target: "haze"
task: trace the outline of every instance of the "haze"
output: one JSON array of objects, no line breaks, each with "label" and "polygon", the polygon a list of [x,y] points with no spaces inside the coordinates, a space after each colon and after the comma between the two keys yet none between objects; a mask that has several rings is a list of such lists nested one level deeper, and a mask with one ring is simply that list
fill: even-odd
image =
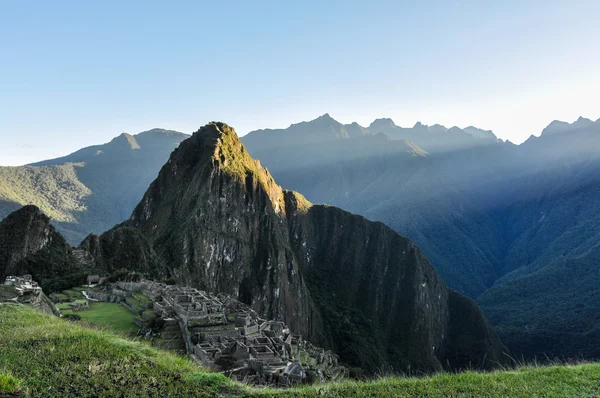
[{"label": "haze", "polygon": [[410,2],[302,2],[293,5],[280,2],[230,2],[223,4],[188,2],[175,5],[158,2],[104,2],[95,4],[74,2],[4,3],[0,7],[0,138],[0,165],[17,165],[63,155],[87,145],[105,142],[121,132],[137,133],[157,126],[189,133],[211,120],[224,120],[243,134],[258,128],[283,127],[327,112],[343,123],[355,121],[365,125],[380,117],[390,117],[400,126],[411,126],[416,122],[465,127],[470,125],[493,130],[498,137],[520,143],[532,134],[538,135],[554,118],[570,122],[582,116],[595,120],[600,117],[598,107],[600,56],[595,49],[600,38],[597,21],[600,5],[597,1],[522,1],[453,3],[428,1]]}]

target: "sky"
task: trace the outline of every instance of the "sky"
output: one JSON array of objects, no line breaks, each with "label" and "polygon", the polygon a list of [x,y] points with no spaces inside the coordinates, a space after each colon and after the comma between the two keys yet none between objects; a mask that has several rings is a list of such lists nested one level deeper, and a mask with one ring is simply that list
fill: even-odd
[{"label": "sky", "polygon": [[405,1],[184,1],[64,1],[0,1],[0,165],[17,165],[64,155],[85,146],[104,143],[123,132],[136,133],[157,127],[191,133],[212,119],[231,124],[241,135],[258,128],[281,128],[328,113],[340,122],[367,125],[377,118],[389,117],[405,128],[420,122],[463,127],[470,125],[493,130],[499,137],[520,143],[556,119],[571,122],[581,116],[600,119],[600,50],[599,1],[512,1],[429,1],[425,0]]}]

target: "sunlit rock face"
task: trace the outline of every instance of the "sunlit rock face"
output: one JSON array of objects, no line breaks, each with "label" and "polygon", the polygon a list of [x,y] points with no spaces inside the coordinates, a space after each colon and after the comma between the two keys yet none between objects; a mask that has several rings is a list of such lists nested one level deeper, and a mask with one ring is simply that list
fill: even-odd
[{"label": "sunlit rock face", "polygon": [[[167,274],[178,282],[209,291],[226,293],[234,296],[268,318],[283,321],[313,342],[337,352],[345,363],[372,372],[383,366],[391,366],[399,370],[433,371],[448,366],[452,368],[471,366],[490,367],[503,360],[503,347],[474,304],[449,290],[414,244],[381,223],[374,223],[334,207],[313,206],[299,194],[281,189],[266,170],[248,154],[232,128],[222,123],[212,123],[199,130],[176,149],[133,213],[128,225],[139,229],[149,239]],[[467,345],[462,337],[462,328],[471,337]]]}]

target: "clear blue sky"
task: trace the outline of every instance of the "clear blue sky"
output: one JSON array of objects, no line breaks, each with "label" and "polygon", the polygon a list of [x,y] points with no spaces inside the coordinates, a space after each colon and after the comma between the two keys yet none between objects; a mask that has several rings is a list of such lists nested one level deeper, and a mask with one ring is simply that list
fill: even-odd
[{"label": "clear blue sky", "polygon": [[495,131],[499,136],[519,143],[555,119],[572,121],[581,115],[594,119],[600,117],[600,23],[600,1],[320,1],[209,1],[172,2],[160,1],[0,1],[0,165],[21,164],[65,154],[87,145],[105,142],[122,132],[135,133],[158,126],[190,133],[212,119],[230,123],[241,135],[256,128],[285,127],[294,122],[312,119],[327,112],[343,123],[354,121],[367,125],[376,117],[391,117],[401,126],[413,125],[417,121],[461,126],[474,125]]}]

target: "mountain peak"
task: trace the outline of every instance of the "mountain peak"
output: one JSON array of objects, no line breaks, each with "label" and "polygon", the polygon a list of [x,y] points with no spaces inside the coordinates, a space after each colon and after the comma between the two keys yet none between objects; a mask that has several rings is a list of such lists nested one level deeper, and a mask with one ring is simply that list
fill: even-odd
[{"label": "mountain peak", "polygon": [[595,124],[592,120],[580,116],[577,120],[572,123],[556,120],[552,121],[542,132],[542,136],[546,135],[566,133],[567,132],[589,127]]},{"label": "mountain peak", "polygon": [[64,276],[64,272],[57,273],[53,276],[47,271],[52,271],[52,266],[35,260],[30,263],[20,261],[30,255],[50,246],[63,255],[68,254],[68,246],[62,237],[51,224],[49,218],[35,205],[26,205],[7,216],[4,220],[0,221],[0,282],[9,275],[36,274],[42,282],[47,279],[58,275]]},{"label": "mountain peak", "polygon": [[585,118],[582,116],[580,116],[577,120],[576,122],[580,123],[581,122],[590,123],[593,121],[589,120],[591,119]]},{"label": "mountain peak", "polygon": [[108,145],[115,146],[122,146],[134,150],[139,150],[140,146],[134,136],[130,134],[126,133],[122,133],[109,142]]},{"label": "mountain peak", "polygon": [[317,124],[321,126],[334,126],[336,127],[341,126],[341,123],[334,119],[327,113],[326,113],[311,121],[310,121],[306,123],[313,124]]},{"label": "mountain peak", "polygon": [[30,204],[24,206],[10,214],[7,218],[7,220],[11,218],[23,218],[30,219],[39,218],[43,220],[48,223],[50,222],[49,218],[44,214],[40,208],[34,205]]},{"label": "mountain peak", "polygon": [[141,132],[133,136],[137,139],[148,137],[157,136],[171,137],[174,136],[189,137],[189,135],[178,131],[161,128],[154,128],[149,130]]},{"label": "mountain peak", "polygon": [[[254,184],[261,185],[271,200],[276,208],[283,208],[283,198],[282,189],[276,185],[268,170],[262,167],[259,161],[252,158],[242,143],[234,129],[225,123],[213,121],[197,130],[190,138],[182,142],[178,148],[172,153],[170,158],[159,174],[159,179],[166,178],[173,179],[175,175],[182,179],[184,175],[191,179],[201,176],[206,178],[215,174],[224,175],[242,182],[254,181]],[[168,185],[174,184],[171,180]]]},{"label": "mountain peak", "polygon": [[[280,189],[266,169],[250,156],[232,128],[223,123],[213,122],[201,128],[175,150],[132,214],[129,225],[140,229],[150,241],[155,251],[169,266],[169,271],[175,280],[205,290],[232,294],[256,311],[287,323],[293,330],[312,342],[329,347],[334,351],[347,346],[361,347],[374,336],[387,336],[374,342],[373,348],[359,354],[346,350],[342,360],[374,370],[384,363],[401,366],[409,359],[411,367],[426,371],[450,364],[456,368],[489,357],[495,360],[501,358],[503,348],[489,329],[476,306],[470,303],[476,316],[457,322],[448,315],[455,312],[454,297],[429,263],[411,241],[379,223],[374,223],[331,206],[312,205],[299,194]],[[349,321],[368,325],[368,334],[354,334],[342,343],[323,331],[338,327],[337,308],[347,308],[357,317]],[[460,346],[451,331],[473,322],[486,335],[472,339],[482,344],[466,353],[465,360],[437,354],[452,353]],[[366,306],[356,305],[354,288],[365,289],[365,296],[374,298]],[[406,355],[393,353],[400,343]],[[351,249],[347,255],[332,255]],[[384,302],[374,297],[391,298]],[[371,242],[378,242],[377,251]],[[340,272],[349,277],[340,279]],[[434,344],[440,351],[431,351]],[[390,308],[389,302],[399,303]],[[448,331],[445,338],[440,331]],[[362,313],[363,308],[373,309]]]},{"label": "mountain peak", "polygon": [[396,128],[398,127],[391,118],[380,118],[376,119],[370,124],[369,129],[376,128],[384,128],[382,129]]}]

